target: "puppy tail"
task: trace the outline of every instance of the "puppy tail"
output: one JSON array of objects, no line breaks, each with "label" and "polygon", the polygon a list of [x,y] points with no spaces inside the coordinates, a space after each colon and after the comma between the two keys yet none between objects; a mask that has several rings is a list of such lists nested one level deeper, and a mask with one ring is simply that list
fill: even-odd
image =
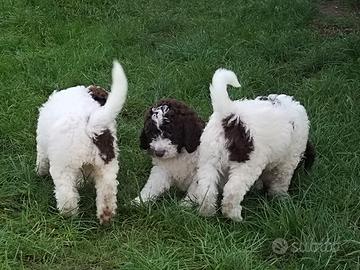
[{"label": "puppy tail", "polygon": [[212,83],[210,85],[210,94],[212,102],[213,110],[214,112],[218,112],[222,114],[226,114],[230,106],[231,108],[232,101],[229,97],[227,90],[227,85],[230,85],[234,87],[239,87],[241,86],[239,82],[235,73],[229,70],[220,68],[214,74],[212,79]]},{"label": "puppy tail", "polygon": [[92,114],[89,119],[88,124],[88,130],[92,133],[98,133],[108,126],[111,122],[115,120],[117,116],[120,112],[126,100],[128,85],[127,79],[124,71],[122,67],[118,61],[114,59],[113,63],[112,74],[112,82],[111,91],[104,106],[101,107]]}]

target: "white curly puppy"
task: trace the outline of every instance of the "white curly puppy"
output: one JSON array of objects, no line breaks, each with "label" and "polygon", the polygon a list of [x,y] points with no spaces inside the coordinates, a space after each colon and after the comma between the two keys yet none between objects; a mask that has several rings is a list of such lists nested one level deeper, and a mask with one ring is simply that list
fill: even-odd
[{"label": "white curly puppy", "polygon": [[195,200],[200,206],[200,213],[204,215],[211,215],[215,213],[220,175],[225,175],[227,179],[223,189],[222,210],[223,215],[236,221],[242,220],[240,203],[251,186],[259,179],[259,184],[264,186],[271,195],[287,193],[290,181],[296,168],[301,160],[305,158],[305,167],[309,168],[313,162],[314,156],[312,145],[308,143],[309,121],[305,108],[291,97],[286,95],[271,95],[267,97],[259,97],[254,100],[241,100],[231,101],[227,92],[227,85],[240,87],[237,77],[232,71],[220,69],[215,72],[210,87],[210,91],[213,108],[213,113],[201,136],[199,150],[199,159],[197,175],[198,187],[194,192],[187,195],[191,200]]},{"label": "white curly puppy", "polygon": [[77,213],[79,197],[77,187],[81,179],[84,170],[94,178],[97,195],[96,201],[97,215],[101,223],[108,222],[115,214],[117,206],[117,175],[119,168],[117,157],[118,153],[116,130],[116,118],[123,106],[127,96],[127,79],[121,66],[118,62],[114,61],[112,73],[112,81],[111,92],[108,96],[102,88],[93,86],[78,86],[59,91],[55,91],[41,107],[37,127],[37,171],[39,175],[51,174],[55,185],[55,195],[57,202],[57,207],[62,214],[72,215]]}]

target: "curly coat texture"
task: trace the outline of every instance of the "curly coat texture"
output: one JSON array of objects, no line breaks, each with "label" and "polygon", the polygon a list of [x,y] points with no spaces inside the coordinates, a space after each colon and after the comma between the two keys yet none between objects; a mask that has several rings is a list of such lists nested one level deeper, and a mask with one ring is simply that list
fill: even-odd
[{"label": "curly coat texture", "polygon": [[158,102],[147,111],[145,117],[144,126],[140,136],[140,147],[148,152],[152,157],[153,166],[148,180],[144,187],[140,192],[140,196],[135,199],[136,202],[142,201],[145,202],[156,198],[166,191],[172,186],[176,186],[180,189],[184,191],[188,190],[192,185],[195,173],[198,156],[197,149],[200,143],[200,139],[205,123],[193,110],[183,103],[174,99],[163,99]]},{"label": "curly coat texture", "polygon": [[94,180],[97,193],[96,203],[97,207],[97,215],[101,223],[108,222],[116,212],[117,204],[116,196],[117,192],[117,175],[119,167],[117,159],[118,154],[115,119],[125,102],[127,90],[127,80],[123,70],[119,63],[114,62],[112,77],[113,81],[110,94],[100,87],[92,86],[78,86],[59,91],[55,91],[41,107],[38,120],[37,133],[37,171],[39,175],[50,174],[54,182],[57,207],[63,215],[72,215],[78,212],[79,193],[77,189],[82,177],[84,169],[86,175],[91,175]]},{"label": "curly coat texture", "polygon": [[308,168],[312,163],[315,156],[311,146],[308,142],[309,122],[305,108],[290,96],[273,94],[266,97],[259,97],[254,100],[241,100],[231,101],[226,90],[228,84],[236,87],[240,86],[236,76],[233,72],[221,68],[215,72],[210,89],[211,97],[214,111],[202,134],[199,149],[199,160],[196,178],[198,185],[192,192],[188,192],[187,197],[198,204],[201,215],[213,215],[216,211],[216,206],[221,176],[226,176],[221,207],[223,215],[236,221],[242,221],[241,209],[241,203],[246,193],[257,180],[257,187],[267,187],[269,195],[286,194],[293,174],[300,161],[304,158]]}]

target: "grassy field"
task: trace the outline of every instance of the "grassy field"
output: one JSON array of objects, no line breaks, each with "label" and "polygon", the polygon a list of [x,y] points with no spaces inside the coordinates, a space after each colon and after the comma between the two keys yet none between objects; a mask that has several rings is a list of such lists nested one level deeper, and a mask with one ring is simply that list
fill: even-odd
[{"label": "grassy field", "polygon": [[[353,0],[336,7],[337,1],[318,2],[307,0],[162,1],[30,0],[2,0],[0,4],[0,186],[0,269],[360,269],[360,259],[360,127],[360,35],[359,2]],[[295,176],[290,199],[282,201],[271,200],[256,192],[248,194],[244,202],[244,223],[235,223],[220,217],[200,218],[195,211],[182,209],[179,205],[179,195],[174,190],[155,204],[142,208],[131,207],[129,203],[146,181],[151,165],[150,158],[140,151],[138,137],[146,108],[159,98],[170,97],[182,100],[194,107],[205,120],[211,113],[208,86],[214,71],[219,67],[227,67],[237,73],[243,86],[240,90],[230,90],[232,98],[250,97],[280,92],[294,95],[307,107],[311,122],[311,137],[317,148],[318,158],[310,175],[300,172]],[[119,175],[118,214],[111,226],[101,227],[95,217],[95,194],[92,185],[85,185],[81,191],[81,215],[71,219],[62,218],[56,211],[51,178],[38,178],[35,173],[35,131],[38,108],[52,91],[80,84],[109,86],[111,63],[117,57],[126,69],[129,81],[129,97],[118,122],[121,170]]]}]

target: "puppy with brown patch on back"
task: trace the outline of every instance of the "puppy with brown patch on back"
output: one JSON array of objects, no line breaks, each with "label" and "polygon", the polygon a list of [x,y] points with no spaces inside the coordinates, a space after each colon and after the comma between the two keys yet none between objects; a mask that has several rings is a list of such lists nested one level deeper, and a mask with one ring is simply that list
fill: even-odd
[{"label": "puppy with brown patch on back", "polygon": [[174,99],[163,99],[158,102],[147,111],[145,118],[144,125],[140,137],[140,145],[141,149],[146,150],[151,157],[153,166],[146,184],[140,192],[140,196],[134,199],[134,203],[147,202],[155,199],[165,192],[169,190],[171,186],[175,186],[181,190],[186,191],[195,187],[193,180],[196,170],[198,155],[198,147],[200,143],[200,139],[205,123],[193,110],[183,103]]},{"label": "puppy with brown patch on back", "polygon": [[37,130],[37,174],[42,175],[50,174],[54,182],[57,207],[61,214],[68,215],[75,215],[78,211],[79,194],[77,189],[82,179],[83,174],[92,176],[94,180],[97,194],[96,202],[97,210],[97,216],[101,223],[109,222],[115,214],[117,206],[117,175],[119,168],[117,157],[118,153],[116,130],[116,118],[123,106],[127,96],[127,79],[121,66],[118,62],[114,61],[112,73],[112,84],[110,93],[98,86],[78,86],[54,92],[40,109]]},{"label": "puppy with brown patch on back", "polygon": [[[214,75],[210,87],[210,92],[213,108],[213,112],[202,134],[199,149],[199,158],[197,174],[195,178],[197,183],[196,188],[188,192],[187,197],[198,204],[200,213],[207,216],[215,214],[218,195],[223,183],[221,210],[223,215],[235,221],[242,221],[242,209],[241,202],[251,186],[255,185],[259,188],[266,187],[268,195],[286,195],[295,170],[303,159],[306,170],[310,168],[315,158],[315,152],[308,138],[309,132],[309,120],[305,108],[297,101],[293,97],[282,94],[272,94],[268,96],[254,99],[231,100],[227,92],[227,86],[240,87],[237,77],[233,71],[218,68]],[[224,182],[221,176],[226,176]]]}]

